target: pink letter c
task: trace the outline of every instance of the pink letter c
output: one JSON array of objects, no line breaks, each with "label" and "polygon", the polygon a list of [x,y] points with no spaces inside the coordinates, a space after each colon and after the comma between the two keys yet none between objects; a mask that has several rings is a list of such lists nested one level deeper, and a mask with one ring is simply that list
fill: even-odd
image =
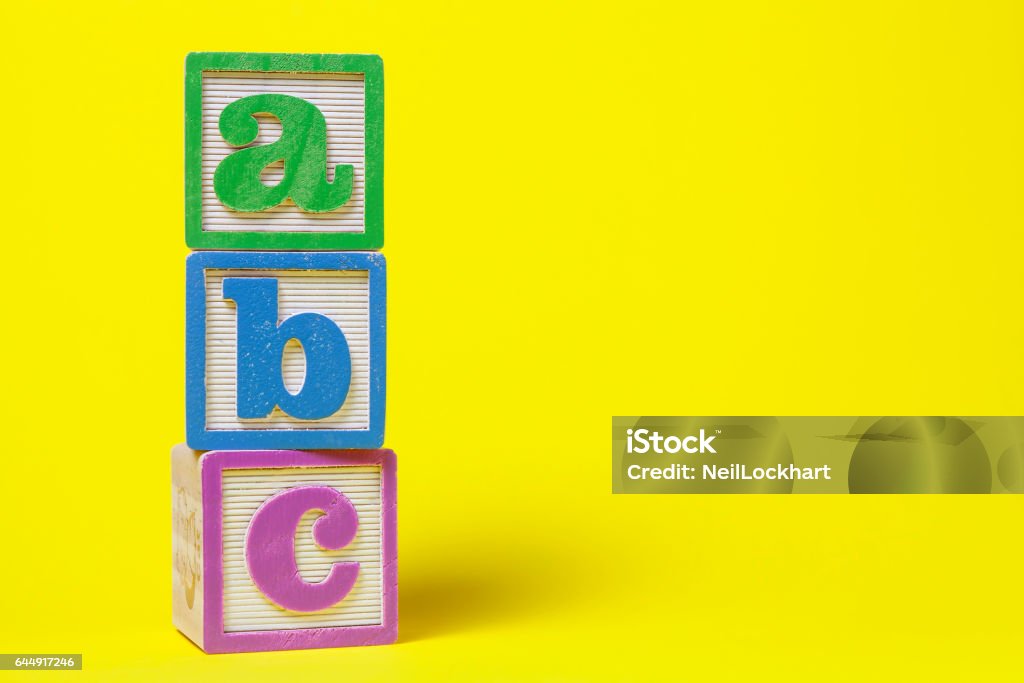
[{"label": "pink letter c", "polygon": [[329,550],[337,550],[353,542],[358,526],[358,515],[351,501],[336,489],[325,486],[302,486],[283,491],[266,500],[255,513],[248,527],[245,544],[245,554],[248,571],[256,587],[272,602],[285,609],[301,612],[314,612],[336,605],[351,591],[359,572],[359,562],[338,562],[333,565],[327,577],[319,583],[308,583],[301,578],[295,558],[295,537],[298,524],[303,515],[312,510],[320,510],[325,514],[315,521],[312,528],[313,538],[320,547]]}]

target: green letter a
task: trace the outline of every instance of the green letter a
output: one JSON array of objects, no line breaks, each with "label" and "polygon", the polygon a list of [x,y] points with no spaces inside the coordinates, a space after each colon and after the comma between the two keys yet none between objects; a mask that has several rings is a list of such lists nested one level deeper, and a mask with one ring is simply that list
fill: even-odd
[{"label": "green letter a", "polygon": [[[241,149],[226,157],[217,167],[213,179],[215,193],[222,203],[233,210],[244,212],[259,212],[272,208],[290,197],[301,210],[315,213],[331,211],[346,203],[351,197],[353,182],[353,165],[336,164],[334,182],[328,182],[326,176],[327,155],[326,122],[318,107],[303,99],[281,94],[260,94],[245,97],[229,104],[222,112],[219,121],[220,132],[227,144],[238,147],[249,144],[258,136],[259,124],[254,115],[261,113],[273,115],[280,120],[282,127],[281,137],[273,143]],[[267,166],[278,161],[284,162],[284,177],[277,186],[268,187],[261,180],[261,174]]]}]

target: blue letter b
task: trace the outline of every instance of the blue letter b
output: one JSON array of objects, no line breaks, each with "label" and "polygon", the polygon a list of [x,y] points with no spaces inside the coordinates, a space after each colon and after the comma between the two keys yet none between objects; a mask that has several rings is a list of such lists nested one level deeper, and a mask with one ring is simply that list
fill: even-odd
[{"label": "blue letter b", "polygon": [[[344,333],[330,318],[318,313],[306,312],[293,315],[278,325],[278,280],[271,278],[224,278],[223,283],[223,297],[236,303],[237,311],[237,414],[240,419],[256,419],[268,417],[276,406],[292,417],[304,420],[322,419],[336,413],[344,403],[350,386],[351,368],[349,349]],[[299,341],[305,355],[305,380],[299,392],[293,395],[284,384],[282,362],[285,345],[292,339]]]}]

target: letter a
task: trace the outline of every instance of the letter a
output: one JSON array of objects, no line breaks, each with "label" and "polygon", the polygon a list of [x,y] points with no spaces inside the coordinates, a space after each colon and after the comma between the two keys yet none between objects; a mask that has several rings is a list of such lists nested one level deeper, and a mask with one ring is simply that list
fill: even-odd
[{"label": "letter a", "polygon": [[[224,159],[215,170],[213,181],[215,193],[222,203],[231,209],[242,212],[261,212],[278,205],[290,197],[302,211],[315,213],[332,211],[349,201],[353,187],[353,165],[336,164],[333,182],[327,182],[327,135],[325,118],[316,106],[303,99],[281,94],[259,94],[242,98],[227,105],[220,115],[219,128],[222,136],[229,145],[240,147],[250,144],[258,136],[259,124],[254,115],[262,113],[273,115],[281,121],[282,133],[277,141],[236,151]],[[284,162],[284,178],[275,186],[267,186],[261,180],[261,174],[267,166],[278,161]]]}]

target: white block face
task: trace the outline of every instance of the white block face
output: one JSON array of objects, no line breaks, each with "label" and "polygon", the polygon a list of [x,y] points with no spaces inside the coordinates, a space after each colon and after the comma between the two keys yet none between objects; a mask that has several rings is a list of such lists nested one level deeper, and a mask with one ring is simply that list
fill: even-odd
[{"label": "white block face", "polygon": [[[276,271],[243,269],[221,270],[206,269],[205,275],[206,321],[205,367],[206,401],[206,430],[259,430],[278,429],[365,430],[369,428],[370,394],[370,308],[369,273],[364,270],[342,271]],[[300,420],[285,414],[277,406],[267,418],[240,420],[237,415],[237,326],[236,303],[223,297],[223,281],[225,277],[256,277],[273,278],[278,281],[278,324],[292,315],[309,311],[325,315],[335,322],[344,334],[349,347],[352,374],[348,396],[340,409],[332,415],[318,420]],[[305,356],[300,346],[292,341],[285,349],[282,366],[284,384],[293,394],[302,387],[305,376]]]},{"label": "white block face", "polygon": [[[382,623],[383,585],[381,494],[381,468],[375,466],[271,468],[265,469],[230,469],[223,472],[223,508],[224,631],[240,632],[349,626],[378,625]],[[267,499],[289,488],[314,485],[331,486],[348,497],[357,511],[359,520],[357,533],[353,542],[341,550],[326,551],[316,545],[312,535],[312,526],[321,513],[311,511],[303,517],[296,531],[295,554],[301,577],[307,582],[319,582],[326,578],[334,562],[360,562],[359,574],[353,590],[338,604],[319,612],[303,613],[286,610],[269,601],[252,582],[245,561],[245,539],[250,521],[257,510]]]},{"label": "white block face", "polygon": [[[305,232],[363,233],[365,229],[364,214],[365,176],[365,86],[363,74],[302,74],[244,73],[205,71],[202,77],[202,225],[204,231]],[[226,105],[245,97],[265,93],[277,93],[301,98],[315,105],[325,117],[327,128],[327,181],[333,181],[336,164],[350,164],[355,168],[352,198],[336,210],[323,213],[304,213],[289,199],[282,204],[269,210],[252,214],[233,211],[222,204],[214,192],[213,175],[220,162],[237,149],[226,144],[219,131],[219,118]],[[263,145],[274,142],[281,134],[281,123],[273,116],[259,115],[259,134],[253,145]],[[283,166],[277,165],[266,170],[262,178],[267,185],[276,185],[283,176]]]}]

